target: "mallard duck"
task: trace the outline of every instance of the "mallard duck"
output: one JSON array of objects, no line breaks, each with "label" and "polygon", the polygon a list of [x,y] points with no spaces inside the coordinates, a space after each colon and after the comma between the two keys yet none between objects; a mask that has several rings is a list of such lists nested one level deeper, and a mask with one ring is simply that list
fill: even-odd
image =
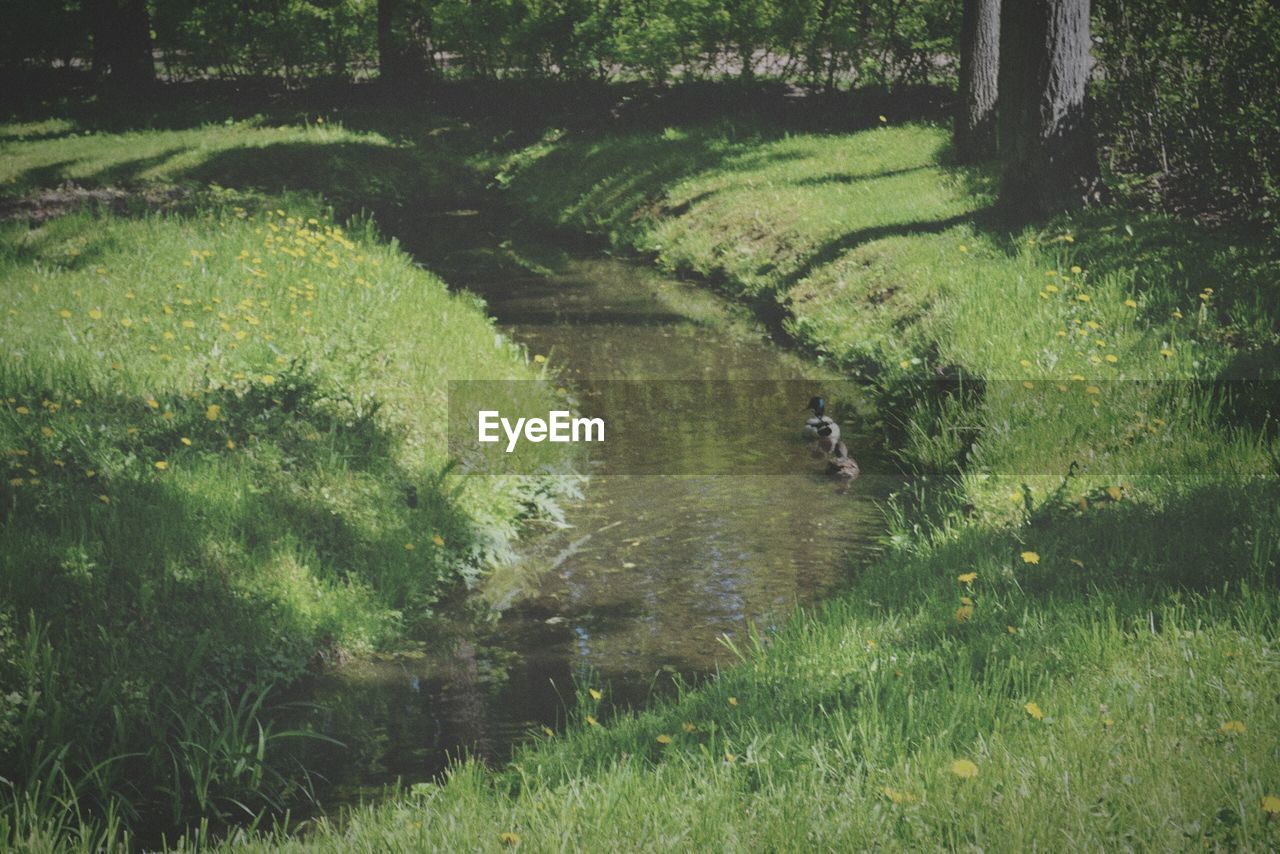
[{"label": "mallard duck", "polygon": [[838,424],[831,418],[825,414],[825,398],[817,396],[810,400],[808,407],[814,414],[806,421],[801,433],[804,437],[813,441],[818,452],[822,454],[830,454],[839,442],[840,438],[840,429]]},{"label": "mallard duck", "polygon": [[827,474],[833,478],[841,482],[840,492],[847,491],[852,482],[859,477],[860,471],[858,464],[849,454],[846,445],[842,442],[837,442],[833,450],[832,458],[827,467]]}]

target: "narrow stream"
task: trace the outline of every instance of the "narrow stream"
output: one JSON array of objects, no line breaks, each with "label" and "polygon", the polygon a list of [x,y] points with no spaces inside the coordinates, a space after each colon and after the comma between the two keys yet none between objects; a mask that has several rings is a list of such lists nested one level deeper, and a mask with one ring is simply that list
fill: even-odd
[{"label": "narrow stream", "polygon": [[[722,637],[743,641],[750,632],[766,632],[795,609],[830,598],[866,558],[882,522],[874,502],[889,486],[883,479],[865,477],[842,495],[797,437],[807,413],[784,393],[707,402],[739,411],[725,423],[759,423],[767,452],[795,462],[794,473],[775,475],[601,475],[589,480],[584,500],[569,508],[566,528],[532,538],[519,562],[500,571],[447,621],[441,634],[406,652],[353,662],[322,678],[312,691],[313,726],[346,744],[307,759],[328,781],[326,806],[372,796],[388,783],[427,781],[464,752],[501,763],[529,733],[562,726],[577,684],[603,689],[612,708],[638,706],[671,689],[675,678],[696,682],[733,659]],[[493,263],[447,264],[449,279],[484,297],[503,331],[547,359],[576,395],[589,397],[608,381],[622,379],[738,380],[773,381],[803,400],[837,378],[771,343],[764,331],[729,303],[701,289],[663,277],[640,265],[596,255],[556,255],[550,272],[538,275]],[[845,432],[855,455],[871,444],[859,429],[858,401],[844,401]]]}]

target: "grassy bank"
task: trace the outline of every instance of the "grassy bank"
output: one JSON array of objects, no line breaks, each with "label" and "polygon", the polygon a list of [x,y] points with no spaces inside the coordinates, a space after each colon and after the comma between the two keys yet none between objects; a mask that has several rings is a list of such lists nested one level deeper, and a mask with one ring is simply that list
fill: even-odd
[{"label": "grassy bank", "polygon": [[[334,163],[335,193],[363,206],[368,187],[394,186],[393,200],[430,192],[439,175],[489,180],[532,222],[600,236],[761,307],[804,347],[875,385],[890,440],[906,469],[924,472],[893,503],[886,552],[841,599],[769,636],[714,682],[636,716],[615,712],[606,686],[583,686],[573,725],[522,752],[506,770],[463,766],[441,785],[419,787],[398,800],[311,825],[301,837],[264,836],[249,843],[344,850],[534,847],[965,848],[1266,848],[1280,845],[1280,776],[1276,589],[1280,531],[1270,395],[1223,395],[1222,378],[1273,379],[1277,366],[1278,260],[1255,238],[1116,207],[1026,227],[996,216],[987,172],[949,167],[943,127],[860,117],[864,130],[829,134],[742,116],[713,124],[660,115],[588,131],[550,111],[539,126],[505,130],[437,114],[410,128],[372,114],[317,126],[314,111],[303,119],[204,126],[176,152],[176,129],[141,132],[155,159],[122,180],[111,169],[144,144],[138,139],[78,172],[80,182],[208,183],[264,194],[284,189],[270,163]],[[11,184],[46,187],[88,161],[64,128],[55,141],[10,142]],[[194,452],[172,442],[222,440],[205,398],[183,404],[203,434],[156,432],[165,456],[139,457],[138,482],[170,488]],[[42,306],[82,335],[90,303]],[[261,374],[283,375],[273,356],[244,372],[244,394],[263,394]],[[168,405],[153,389],[164,371],[129,392]],[[227,228],[266,228],[265,213],[241,220]],[[92,370],[123,380],[104,358]],[[184,462],[159,473],[153,461]]]},{"label": "grassy bank", "polygon": [[[185,202],[183,212],[120,217],[76,212],[31,227],[23,220],[0,227],[0,278],[5,282],[0,333],[6,356],[0,371],[0,446],[6,472],[0,487],[0,746],[7,803],[0,838],[17,843],[30,820],[49,829],[77,824],[76,810],[161,830],[201,817],[218,822],[297,799],[309,782],[277,761],[280,740],[300,736],[260,729],[277,688],[297,678],[307,666],[385,645],[428,618],[438,597],[508,554],[522,519],[554,504],[554,483],[447,476],[447,379],[535,379],[542,371],[523,350],[500,336],[474,299],[453,294],[365,224],[344,230],[307,196],[255,197],[249,210],[216,193]],[[128,140],[104,140],[102,148],[138,151]]]},{"label": "grassy bank", "polygon": [[522,753],[500,773],[464,766],[446,783],[318,828],[296,847],[357,850],[434,845],[496,848],[517,843],[539,850],[581,846],[798,848],[1269,847],[1280,841],[1280,763],[1276,743],[1276,565],[1280,536],[1269,398],[1224,397],[1212,380],[1275,377],[1277,261],[1257,241],[1160,216],[1111,208],[1032,227],[1013,227],[994,216],[986,173],[946,166],[945,129],[917,124],[841,135],[786,134],[776,127],[736,123],[593,135],[554,132],[508,158],[497,178],[515,204],[545,224],[594,233],[775,312],[801,344],[873,382],[894,418],[885,427],[906,467],[945,474],[915,481],[894,504],[888,552],[840,600],[767,638],[713,684],[643,714],[612,716],[607,700],[583,693],[575,727]]}]

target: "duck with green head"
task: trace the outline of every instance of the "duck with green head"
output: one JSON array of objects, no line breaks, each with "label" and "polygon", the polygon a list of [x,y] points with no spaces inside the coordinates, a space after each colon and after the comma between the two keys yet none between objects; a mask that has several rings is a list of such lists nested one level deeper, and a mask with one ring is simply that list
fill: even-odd
[{"label": "duck with green head", "polygon": [[826,414],[826,402],[823,396],[814,396],[810,401],[807,408],[814,414],[807,419],[802,430],[802,435],[807,439],[812,441],[817,452],[821,454],[829,454],[834,450],[840,439],[840,428],[837,422]]}]

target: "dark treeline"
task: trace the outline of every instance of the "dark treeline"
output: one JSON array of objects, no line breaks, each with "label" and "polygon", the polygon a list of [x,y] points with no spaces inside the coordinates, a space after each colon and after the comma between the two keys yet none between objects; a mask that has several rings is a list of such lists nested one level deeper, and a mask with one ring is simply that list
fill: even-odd
[{"label": "dark treeline", "polygon": [[[959,135],[958,153],[971,159],[994,139],[995,62],[965,79],[959,58],[963,45],[988,45],[999,38],[1000,3],[991,0],[348,0],[0,0],[0,60],[7,77],[38,69],[75,68],[131,89],[148,80],[276,78],[294,85],[308,80],[374,77],[411,86],[445,78],[642,79],[659,84],[724,77],[781,79],[813,90],[873,86],[891,90],[924,83],[958,86],[976,125],[976,138]],[[1113,184],[1167,203],[1272,220],[1280,162],[1280,19],[1271,0],[1096,0],[1091,4],[1088,115]]]}]

